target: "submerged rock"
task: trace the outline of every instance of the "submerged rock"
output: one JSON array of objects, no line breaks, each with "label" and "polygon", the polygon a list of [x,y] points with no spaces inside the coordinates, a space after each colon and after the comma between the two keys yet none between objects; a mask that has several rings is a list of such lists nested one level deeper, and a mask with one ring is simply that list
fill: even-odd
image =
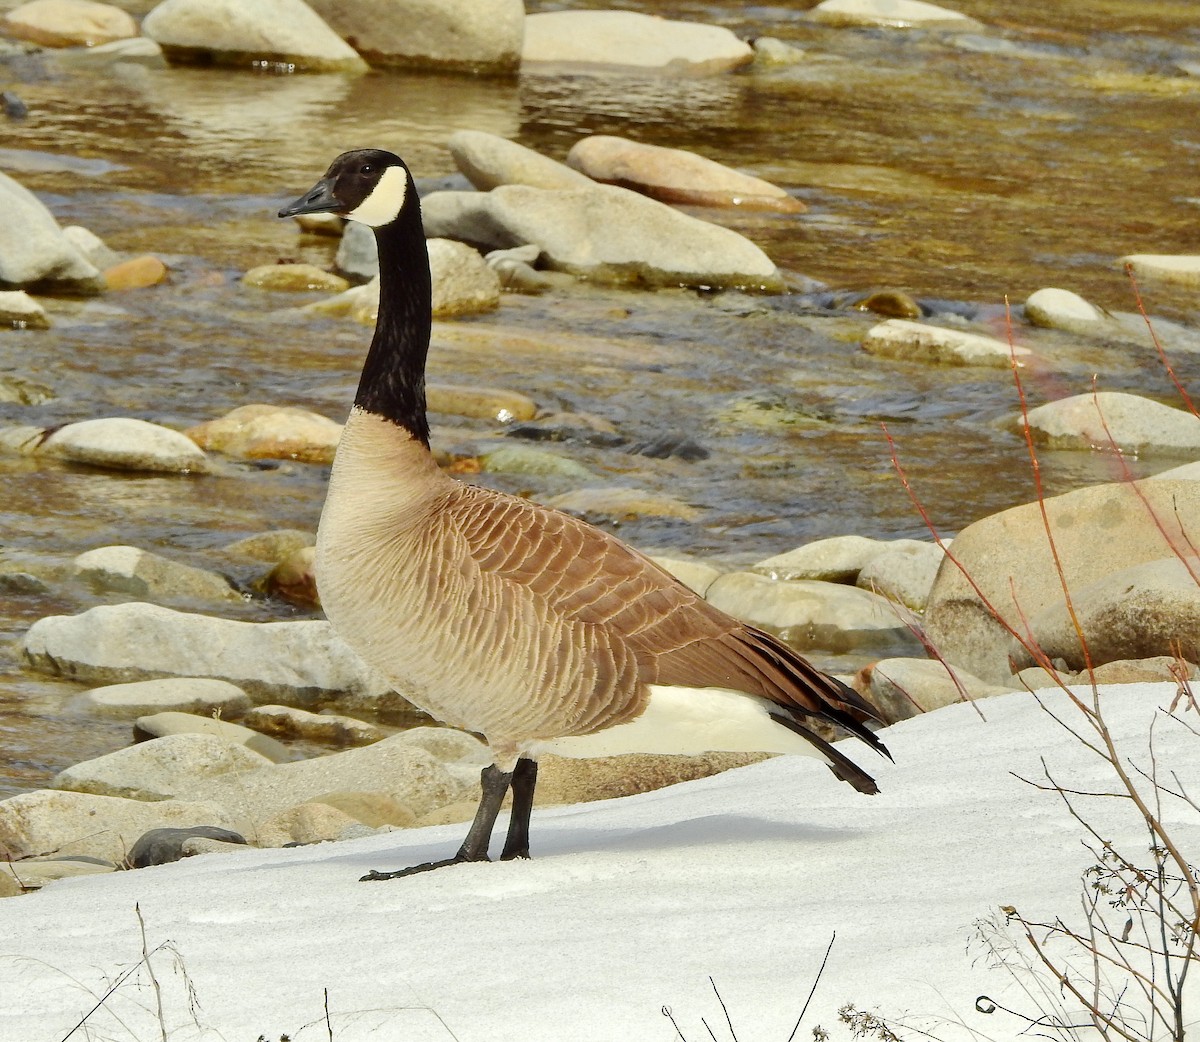
[{"label": "submerged rock", "polygon": [[522,67],[524,72],[537,72],[540,65],[552,66],[565,63],[583,68],[634,67],[642,71],[700,74],[723,73],[753,61],[753,50],[723,27],[676,21],[630,11],[557,11],[531,14],[526,17]]},{"label": "submerged rock", "polygon": [[607,487],[603,488],[585,488],[554,496],[546,500],[546,505],[578,515],[597,515],[619,518],[648,516],[657,517],[672,517],[690,521],[697,520],[701,513],[695,507],[666,494],[625,487]]},{"label": "submerged rock", "polygon": [[[1137,455],[1160,454],[1200,456],[1200,419],[1190,412],[1135,395],[1118,392],[1097,392],[1063,399],[1028,410],[1028,421],[1035,440],[1056,449],[1097,449],[1110,452],[1114,446],[1124,452]],[[1019,428],[1023,420],[1017,416],[1012,423]]]},{"label": "submerged rock", "polygon": [[628,188],[665,203],[796,213],[807,208],[781,188],[764,180],[739,172],[693,152],[645,144],[614,136],[596,135],[577,141],[568,154],[567,164],[596,181]]},{"label": "submerged rock", "polygon": [[537,412],[536,402],[519,392],[495,388],[475,387],[438,383],[429,383],[426,388],[428,409],[432,412],[489,420],[500,423],[508,423],[533,419]]},{"label": "submerged rock", "polygon": [[160,284],[167,280],[169,272],[164,262],[152,255],[143,255],[116,264],[106,269],[103,274],[105,285],[110,291],[124,291],[149,287]]},{"label": "submerged rock", "polygon": [[376,725],[344,715],[325,713],[315,713],[287,706],[267,705],[252,709],[245,716],[246,725],[263,733],[278,737],[297,738],[334,745],[359,746],[374,744],[386,736],[385,732]]},{"label": "submerged rock", "polygon": [[280,65],[293,72],[363,72],[368,66],[303,0],[163,0],[143,19],[142,31],[161,46],[168,60],[176,63],[228,65],[245,67]]},{"label": "submerged rock", "polygon": [[311,6],[372,65],[490,74],[515,74],[519,66],[524,30],[524,6],[522,0],[357,0],[353,4],[336,0],[311,0]]},{"label": "submerged rock", "polygon": [[302,263],[282,263],[257,266],[247,271],[241,279],[245,285],[267,290],[289,292],[321,291],[332,292],[342,292],[349,288],[349,283],[344,279],[312,264]]}]

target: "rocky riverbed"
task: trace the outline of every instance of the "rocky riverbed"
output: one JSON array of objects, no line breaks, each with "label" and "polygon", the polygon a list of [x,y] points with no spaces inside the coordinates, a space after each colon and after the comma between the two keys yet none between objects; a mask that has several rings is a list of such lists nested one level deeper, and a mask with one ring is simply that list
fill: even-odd
[{"label": "rocky riverbed", "polygon": [[[842,0],[758,8],[682,3],[603,13],[577,5],[465,4],[443,37],[432,23],[419,51],[361,5],[238,3],[229,15],[253,27],[231,37],[184,0],[110,5],[2,0],[0,173],[0,527],[0,796],[0,842],[13,857],[63,852],[117,864],[149,828],[203,825],[223,833],[174,837],[173,856],[221,842],[303,842],[462,816],[481,753],[471,737],[432,731],[343,648],[319,616],[310,550],[329,464],[373,320],[371,243],[332,224],[298,227],[271,216],[342,149],[371,143],[401,151],[417,174],[429,230],[437,314],[430,368],[435,450],[453,472],[584,515],[652,554],[722,608],[779,633],[875,698],[890,719],[1047,680],[1039,665],[982,604],[1040,643],[1063,676],[1085,670],[1036,507],[1011,366],[1018,363],[1061,561],[1106,681],[1185,675],[1198,657],[1194,489],[1200,425],[1176,391],[1200,383],[1195,229],[1200,40],[1187,4],[1025,6],[976,0],[948,9]],[[620,794],[730,765],[716,761],[603,765],[546,784],[550,800]],[[977,590],[936,544],[895,471],[885,423],[907,478]],[[1124,267],[1133,270],[1172,370],[1161,362]],[[93,850],[78,822],[114,821]],[[927,657],[917,633],[937,644],[956,672]],[[386,766],[393,789],[369,783]]]}]

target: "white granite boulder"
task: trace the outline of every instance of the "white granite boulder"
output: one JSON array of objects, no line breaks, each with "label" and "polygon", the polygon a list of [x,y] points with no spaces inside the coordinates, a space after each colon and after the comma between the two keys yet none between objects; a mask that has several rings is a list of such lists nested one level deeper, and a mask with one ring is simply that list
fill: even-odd
[{"label": "white granite boulder", "polygon": [[70,292],[97,293],[103,289],[103,280],[97,268],[88,261],[64,234],[57,221],[36,196],[7,175],[0,173],[0,212],[5,216],[0,222],[0,287],[45,286]]},{"label": "white granite boulder", "polygon": [[393,66],[496,75],[515,73],[519,67],[525,24],[523,0],[355,0],[354,4],[335,0],[310,0],[312,7],[373,66]]},{"label": "white granite boulder", "polygon": [[120,545],[98,547],[79,555],[73,561],[75,575],[99,591],[125,594],[139,599],[156,598],[239,602],[244,599],[225,577],[213,572],[181,563],[137,547]]},{"label": "white granite boulder", "polygon": [[1175,283],[1193,287],[1200,286],[1200,255],[1135,254],[1122,257],[1121,262],[1132,270],[1135,276]]},{"label": "white granite boulder", "polygon": [[55,853],[93,856],[119,864],[142,834],[154,828],[204,825],[231,828],[234,820],[217,801],[193,802],[173,800],[147,802],[125,798],[55,790],[40,790],[20,794],[0,801],[0,851],[12,859]]},{"label": "white granite boulder", "polygon": [[217,736],[201,734],[178,734],[152,739],[67,768],[53,778],[52,787],[57,789],[149,801],[167,800],[186,795],[193,790],[197,781],[231,772],[245,772],[271,765],[272,761],[240,744],[227,742]]},{"label": "white granite boulder", "polygon": [[822,24],[850,27],[913,28],[945,28],[962,29],[976,25],[973,21],[959,12],[919,0],[823,0],[808,12],[811,19]]},{"label": "white granite boulder", "polygon": [[945,365],[963,365],[1008,368],[1014,355],[1019,361],[1031,355],[1029,350],[991,337],[956,329],[919,323],[903,319],[889,319],[868,331],[862,345],[868,353],[883,357]]},{"label": "white granite boulder", "polygon": [[214,677],[235,683],[257,700],[282,699],[301,706],[341,692],[377,700],[380,706],[409,709],[408,703],[339,639],[325,620],[251,623],[180,612],[150,604],[132,602],[118,605],[102,605],[73,616],[50,616],[36,621],[26,633],[22,647],[28,665],[41,671],[87,682],[112,684],[162,677]]},{"label": "white granite boulder", "polygon": [[143,19],[142,32],[159,44],[169,61],[186,64],[215,64],[248,68],[275,65],[299,72],[363,72],[368,67],[361,57],[332,30],[304,0],[163,0]]},{"label": "white granite boulder", "polygon": [[43,306],[23,291],[16,291],[0,291],[0,328],[27,329],[48,329],[51,324]]},{"label": "white granite boulder", "polygon": [[207,473],[210,469],[208,458],[193,442],[180,432],[135,418],[110,417],[81,421],[46,430],[32,427],[0,429],[0,447],[26,455],[43,455],[105,469],[167,473]]},{"label": "white granite boulder", "polygon": [[[1187,410],[1172,407],[1141,396],[1119,392],[1098,392],[1069,397],[1028,410],[1028,421],[1035,440],[1055,449],[1095,449],[1110,452],[1114,445],[1123,452],[1136,455],[1162,454],[1200,457],[1200,419]],[[1022,422],[1018,416],[1012,423],[1018,425]]]},{"label": "white granite boulder", "polygon": [[[239,724],[232,723],[211,712],[199,716],[203,709],[185,712],[170,710],[150,712],[137,718],[134,727],[134,740],[140,741],[182,734],[198,734],[214,736],[228,743],[242,745],[274,763],[290,762],[303,757],[274,738]],[[153,681],[146,684],[175,683],[172,681]],[[214,684],[223,682],[207,681]],[[250,701],[246,698],[247,708]]]},{"label": "white granite boulder", "polygon": [[177,677],[110,685],[89,690],[81,697],[88,706],[107,715],[133,717],[163,711],[206,714],[205,719],[211,719],[213,714],[232,716],[245,712],[252,704],[248,695],[239,687],[226,681],[211,678]]},{"label": "white granite boulder", "polygon": [[1036,291],[1027,298],[1024,305],[1025,315],[1030,323],[1040,327],[1058,329],[1085,334],[1093,334],[1104,331],[1110,324],[1110,316],[1074,292],[1058,288],[1048,287]]},{"label": "white granite boulder", "polygon": [[[1011,639],[1007,626],[1023,634],[1025,621],[1062,602],[1064,594],[1050,550],[1039,504],[1034,502],[1006,510],[973,523],[956,536],[950,551],[972,577],[970,583],[948,559],[939,572],[925,611],[925,633],[947,660],[994,684],[1009,682]],[[1140,482],[1137,489],[1124,483],[1094,486],[1046,499],[1045,508],[1069,589],[1080,590],[1119,570],[1147,562],[1176,557],[1172,544],[1183,552],[1200,544],[1200,483],[1184,480],[1158,479]]]},{"label": "white granite boulder", "polygon": [[780,292],[784,286],[776,265],[756,245],[732,230],[699,219],[626,189],[604,185],[582,190],[556,191],[506,184],[486,193],[432,193],[425,201],[441,234],[488,248],[507,248],[534,243],[540,248],[543,266],[601,282],[652,286],[706,286]]},{"label": "white granite boulder", "polygon": [[753,49],[723,27],[671,20],[631,11],[558,11],[529,14],[526,18],[522,71],[537,72],[542,65],[554,71],[565,63],[584,71],[612,68],[622,72],[632,68],[644,72],[698,74],[722,73],[752,62]]},{"label": "white granite boulder", "polygon": [[30,41],[44,47],[91,47],[138,36],[139,28],[135,19],[119,7],[90,0],[31,0],[8,12],[1,26],[7,35]]}]

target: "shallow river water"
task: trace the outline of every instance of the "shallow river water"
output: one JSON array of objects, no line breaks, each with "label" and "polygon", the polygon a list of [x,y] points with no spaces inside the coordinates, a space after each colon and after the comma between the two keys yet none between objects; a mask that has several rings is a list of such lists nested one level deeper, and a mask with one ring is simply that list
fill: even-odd
[{"label": "shallow river water", "polygon": [[[540,297],[507,296],[497,313],[436,328],[430,379],[523,391],[545,409],[598,414],[634,444],[689,437],[710,453],[695,463],[576,443],[555,447],[591,468],[599,485],[633,485],[695,506],[696,520],[622,520],[620,534],[642,548],[745,563],[825,535],[922,536],[925,527],[896,476],[880,424],[889,426],[910,479],[943,533],[1033,496],[1022,442],[1004,423],[1017,401],[1005,370],[939,368],[868,357],[858,342],[877,318],[851,306],[874,289],[899,288],[941,313],[955,311],[976,331],[1006,336],[1003,303],[1057,285],[1117,312],[1136,308],[1116,258],[1128,253],[1197,253],[1200,189],[1200,15],[1192,0],[960,1],[981,26],[968,32],[861,31],[818,27],[802,19],[807,4],[620,3],[614,5],[725,25],[744,36],[774,35],[808,52],[801,64],[703,79],[529,74],[507,82],[421,75],[295,76],[86,63],[48,55],[0,62],[0,89],[15,90],[30,109],[25,121],[0,123],[0,168],[39,194],[63,224],[84,224],[117,250],[161,255],[172,268],[168,285],[86,300],[48,300],[52,331],[0,331],[0,371],[46,384],[55,396],[40,405],[0,404],[0,424],[52,425],[102,415],[130,415],[184,428],[253,401],[300,405],[340,419],[351,398],[369,331],[349,322],[299,317],[294,299],[242,287],[245,269],[285,258],[331,264],[335,243],[301,236],[273,211],[310,185],[339,150],[373,144],[403,153],[423,187],[457,183],[444,140],[456,129],[488,130],[560,158],[579,136],[606,132],[697,151],[785,186],[809,206],[800,216],[701,212],[755,239],[786,273],[796,293],[779,298],[574,288]],[[59,564],[96,545],[131,543],[250,581],[219,553],[232,540],[273,528],[316,528],[327,469],[290,463],[189,478],[127,476],[0,456],[0,533],[5,571]],[[47,593],[4,594],[0,617],[0,795],[38,786],[64,765],[126,744],[129,724],[92,719],[73,704],[79,688],[22,671],[18,640],[33,619],[97,604],[94,594],[65,578]],[[1096,341],[1040,332],[1026,387],[1033,403],[1103,387],[1172,400],[1170,384],[1148,341]],[[1182,380],[1200,385],[1200,302],[1196,290],[1158,284],[1141,287]],[[1056,492],[1117,476],[1106,455],[1061,452],[1043,456],[1047,486]],[[436,416],[467,449],[505,436],[493,425]],[[233,611],[251,620],[296,617],[288,606],[258,598]],[[570,489],[550,479],[495,482],[540,498]],[[1139,475],[1181,463],[1181,459],[1134,460]]]}]

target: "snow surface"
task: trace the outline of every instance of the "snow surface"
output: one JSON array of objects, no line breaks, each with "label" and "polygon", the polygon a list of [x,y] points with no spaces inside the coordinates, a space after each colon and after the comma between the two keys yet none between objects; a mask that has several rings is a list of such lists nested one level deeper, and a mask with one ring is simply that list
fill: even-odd
[{"label": "snow surface", "polygon": [[[447,855],[462,840],[463,826],[396,832],[338,844],[201,856],[153,869],[56,882],[37,894],[0,901],[0,1041],[62,1040],[114,981],[140,959],[139,908],[153,955],[170,1040],[316,1040],[396,1042],[668,1042],[679,1037],[661,1008],[668,1005],[688,1042],[729,1035],[709,975],[727,1006],[739,1042],[787,1042],[832,934],[837,939],[797,1039],[808,1040],[819,1023],[836,1039],[851,1037],[836,1011],[847,1003],[919,1024],[941,1039],[1018,1037],[1020,1021],[974,1011],[981,993],[1036,1015],[1028,998],[972,944],[975,923],[1012,904],[1028,916],[1080,917],[1081,872],[1094,862],[1060,800],[1013,777],[1040,778],[1042,757],[1061,783],[1085,790],[1112,786],[1106,766],[1054,723],[1032,697],[1022,693],[980,703],[950,707],[887,729],[894,767],[852,741],[842,746],[877,774],[883,794],[863,797],[808,757],[785,757],[636,797],[536,812],[533,861],[464,865],[385,883],[358,883],[359,875]],[[144,967],[130,975],[72,1038],[160,1040],[154,994]],[[1146,764],[1150,720],[1174,693],[1173,685],[1129,685],[1104,692],[1105,715],[1127,755]],[[1153,735],[1158,759],[1200,793],[1200,739],[1160,713]],[[1089,819],[1132,856],[1145,854],[1146,836],[1127,802],[1095,799],[1086,804]],[[1180,804],[1166,818],[1195,864],[1200,858],[1200,815]],[[1079,723],[1061,693],[1043,693],[1049,707]]]}]

